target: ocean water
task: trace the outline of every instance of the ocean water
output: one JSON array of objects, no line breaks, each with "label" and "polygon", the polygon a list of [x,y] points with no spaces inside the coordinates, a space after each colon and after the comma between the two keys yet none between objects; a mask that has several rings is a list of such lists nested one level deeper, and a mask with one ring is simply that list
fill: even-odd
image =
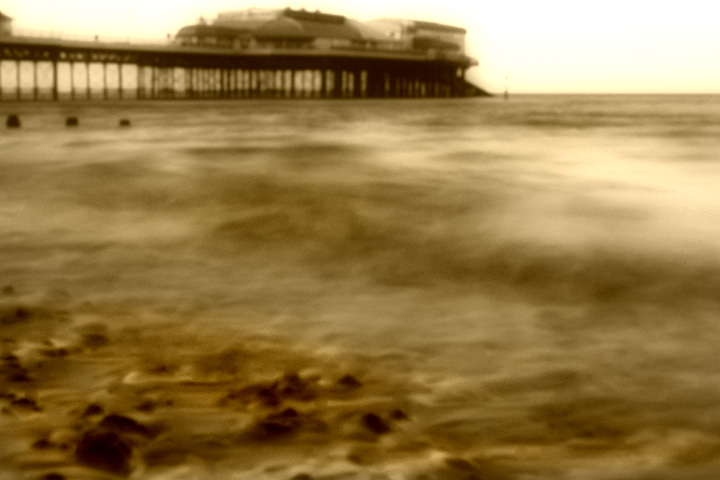
[{"label": "ocean water", "polygon": [[[132,454],[123,476],[160,479],[223,478],[412,479],[589,479],[713,479],[720,475],[720,247],[720,96],[572,96],[548,95],[490,99],[106,103],[0,104],[0,114],[19,113],[23,128],[0,131],[0,330],[3,344],[0,429],[0,474],[8,478],[36,478],[54,471],[71,478],[101,478],[111,470],[77,453],[83,434],[96,428],[98,419],[80,415],[90,402],[153,427],[158,435],[128,439]],[[303,386],[281,392],[270,403],[247,387],[292,385],[292,372]],[[64,119],[71,115],[79,118],[78,128],[65,128]],[[131,128],[117,127],[121,117],[131,120]],[[38,408],[29,408],[16,400],[31,399]],[[348,374],[358,381],[337,381]]]}]

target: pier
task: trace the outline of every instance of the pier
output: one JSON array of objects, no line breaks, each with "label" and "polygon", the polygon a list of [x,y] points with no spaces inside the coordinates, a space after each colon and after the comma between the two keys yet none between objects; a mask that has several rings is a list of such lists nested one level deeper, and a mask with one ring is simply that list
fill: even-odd
[{"label": "pier", "polygon": [[[278,98],[417,98],[466,96],[473,87],[465,81],[465,71],[478,62],[453,49],[425,48],[398,48],[396,44],[378,42],[376,38],[338,42],[317,46],[313,37],[281,38],[275,32],[268,39],[257,34],[243,45],[221,45],[214,30],[202,37],[192,36],[192,43],[180,35],[163,45],[146,45],[123,42],[79,41],[6,35],[0,36],[0,101],[21,101],[207,99]],[[305,23],[312,25],[326,21],[325,17],[341,17],[284,10],[281,15],[300,15],[316,15]]]}]

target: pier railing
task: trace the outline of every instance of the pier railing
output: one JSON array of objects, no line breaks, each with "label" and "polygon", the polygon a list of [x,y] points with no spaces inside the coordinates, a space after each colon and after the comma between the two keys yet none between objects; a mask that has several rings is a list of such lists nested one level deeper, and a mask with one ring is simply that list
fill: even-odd
[{"label": "pier railing", "polygon": [[80,34],[54,30],[42,30],[26,28],[22,28],[13,27],[13,37],[32,39],[51,39],[59,41],[91,42],[114,43],[122,43],[132,45],[168,45],[172,43],[172,39],[165,37],[139,37],[127,35],[85,34]]}]

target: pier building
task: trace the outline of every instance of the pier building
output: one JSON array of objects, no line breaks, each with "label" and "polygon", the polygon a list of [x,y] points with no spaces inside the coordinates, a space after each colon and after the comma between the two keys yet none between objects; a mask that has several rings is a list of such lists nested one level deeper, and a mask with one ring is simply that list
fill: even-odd
[{"label": "pier building", "polygon": [[363,22],[340,15],[307,10],[253,8],[219,13],[212,23],[201,18],[196,24],[182,27],[163,44],[132,44],[128,42],[107,42],[97,37],[90,41],[74,41],[51,38],[13,36],[11,31],[0,37],[0,100],[41,100],[130,98],[141,99],[202,98],[381,98],[468,96],[483,92],[465,80],[465,71],[479,63],[465,53],[465,28],[424,21],[397,19],[385,19]]}]

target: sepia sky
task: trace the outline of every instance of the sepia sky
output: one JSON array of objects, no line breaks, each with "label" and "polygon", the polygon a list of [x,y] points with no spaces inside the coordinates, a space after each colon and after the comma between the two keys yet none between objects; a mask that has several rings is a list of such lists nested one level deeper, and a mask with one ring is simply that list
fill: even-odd
[{"label": "sepia sky", "polygon": [[203,16],[211,21],[218,11],[252,7],[293,7],[342,14],[363,20],[386,16],[403,17],[454,24],[468,28],[468,51],[480,61],[480,66],[469,73],[469,79],[492,91],[502,91],[508,74],[510,92],[589,93],[720,93],[720,3],[713,0],[612,0],[580,2],[576,0],[446,0],[430,2],[425,0],[317,0],[293,1],[197,0],[2,0],[0,10],[15,19],[16,33],[98,35],[102,38],[158,39]]}]

